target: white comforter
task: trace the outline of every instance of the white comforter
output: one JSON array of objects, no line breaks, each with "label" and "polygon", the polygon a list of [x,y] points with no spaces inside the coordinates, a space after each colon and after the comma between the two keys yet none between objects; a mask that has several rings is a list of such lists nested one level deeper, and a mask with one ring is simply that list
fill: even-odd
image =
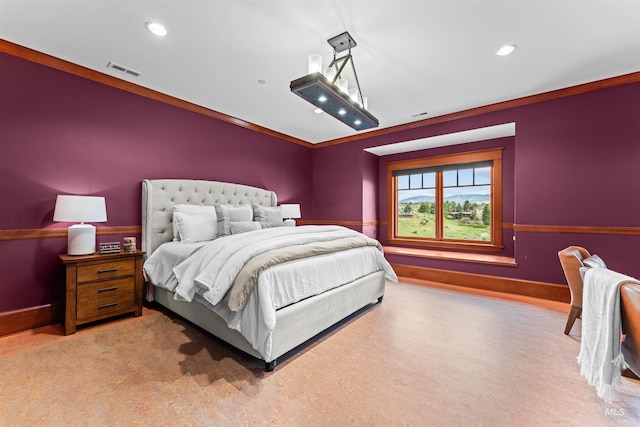
[{"label": "white comforter", "polygon": [[188,258],[177,265],[169,272],[164,262],[159,262],[154,257],[162,255],[161,247],[145,262],[145,274],[154,284],[175,292],[175,298],[188,301],[195,299],[207,304],[234,329],[240,332],[268,362],[271,352],[271,336],[275,327],[275,311],[279,308],[352,281],[376,271],[384,270],[388,279],[397,281],[397,277],[383,255],[380,247],[371,247],[352,249],[339,253],[289,262],[265,269],[260,276],[255,290],[244,309],[233,313],[228,307],[228,293],[238,272],[251,257],[270,250],[293,245],[337,239],[361,234],[347,228],[336,226],[302,226],[273,228],[224,237],[208,242],[195,250]]}]

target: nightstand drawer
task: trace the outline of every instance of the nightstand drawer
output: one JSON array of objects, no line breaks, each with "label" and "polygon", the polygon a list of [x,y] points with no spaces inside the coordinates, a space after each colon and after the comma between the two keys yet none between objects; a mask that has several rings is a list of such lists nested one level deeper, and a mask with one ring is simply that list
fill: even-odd
[{"label": "nightstand drawer", "polygon": [[130,276],[134,274],[135,268],[135,263],[133,259],[126,259],[124,260],[116,260],[85,265],[79,265],[77,269],[77,282],[79,283],[103,279],[107,279],[117,277]]},{"label": "nightstand drawer", "polygon": [[78,304],[85,301],[114,296],[114,295],[127,294],[133,295],[135,285],[133,277],[125,277],[125,278],[102,281],[91,283],[80,284],[77,288],[77,298]]},{"label": "nightstand drawer", "polygon": [[128,294],[114,295],[109,297],[101,298],[94,300],[79,302],[77,306],[77,323],[83,323],[98,320],[116,315],[134,311],[134,296],[133,292]]}]

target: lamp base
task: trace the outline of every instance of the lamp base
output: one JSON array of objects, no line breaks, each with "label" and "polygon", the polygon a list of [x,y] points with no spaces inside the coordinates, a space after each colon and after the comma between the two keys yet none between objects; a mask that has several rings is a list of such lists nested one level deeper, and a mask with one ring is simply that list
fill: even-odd
[{"label": "lamp base", "polygon": [[296,225],[296,221],[293,219],[285,219],[284,222],[286,226],[291,226],[295,227]]},{"label": "lamp base", "polygon": [[68,255],[86,255],[96,253],[96,231],[95,226],[88,224],[76,224],[68,227]]}]

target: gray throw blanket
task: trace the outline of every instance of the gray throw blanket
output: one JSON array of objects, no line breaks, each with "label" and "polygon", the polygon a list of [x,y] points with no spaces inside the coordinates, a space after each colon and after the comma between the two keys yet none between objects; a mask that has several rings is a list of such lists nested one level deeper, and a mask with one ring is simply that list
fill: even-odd
[{"label": "gray throw blanket", "polygon": [[380,244],[375,240],[363,236],[336,239],[335,240],[296,245],[271,250],[258,255],[246,262],[234,281],[230,292],[230,296],[228,305],[230,310],[234,311],[238,311],[244,308],[257,283],[260,273],[270,267],[282,263],[299,259],[356,248],[370,246],[377,246]]},{"label": "gray throw blanket", "polygon": [[598,396],[609,402],[615,399],[615,387],[620,380],[621,370],[627,367],[620,349],[621,339],[620,285],[625,282],[640,283],[634,278],[603,268],[588,268],[585,273],[583,295],[582,328],[582,335],[580,351],[577,361],[581,365],[580,372],[596,390]]}]

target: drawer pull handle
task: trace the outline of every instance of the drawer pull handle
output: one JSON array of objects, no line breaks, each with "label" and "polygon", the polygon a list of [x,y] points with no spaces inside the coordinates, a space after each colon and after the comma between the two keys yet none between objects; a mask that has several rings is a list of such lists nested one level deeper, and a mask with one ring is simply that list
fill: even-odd
[{"label": "drawer pull handle", "polygon": [[115,306],[119,303],[115,302],[117,303],[112,303],[98,306],[98,309],[108,308],[109,307]]},{"label": "drawer pull handle", "polygon": [[109,268],[111,269],[106,269],[98,270],[99,275],[101,273],[117,272],[117,268]]},{"label": "drawer pull handle", "polygon": [[116,286],[112,286],[114,287],[110,287],[98,289],[98,292],[104,292],[109,291],[116,290],[119,288]]}]

